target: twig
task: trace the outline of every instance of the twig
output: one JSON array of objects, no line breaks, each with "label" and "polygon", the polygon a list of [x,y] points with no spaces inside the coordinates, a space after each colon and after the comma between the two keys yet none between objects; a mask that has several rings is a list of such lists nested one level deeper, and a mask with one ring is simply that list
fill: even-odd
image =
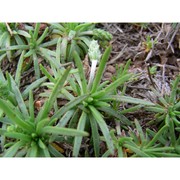
[{"label": "twig", "polygon": [[13,35],[13,33],[9,25],[7,24],[9,23],[5,23],[8,30],[11,36]]},{"label": "twig", "polygon": [[124,51],[127,46],[127,44],[126,44],[116,57],[112,59],[106,64],[109,64],[107,65],[112,64],[123,55]]},{"label": "twig", "polygon": [[180,69],[174,66],[165,64],[164,65],[155,63],[152,63],[152,65],[157,65],[155,66],[161,67],[165,66],[167,68],[175,70],[180,71]]},{"label": "twig", "polygon": [[138,86],[135,86],[127,85],[128,88],[139,89],[148,90],[152,90],[149,88],[142,87]]},{"label": "twig", "polygon": [[180,26],[179,22],[178,24],[175,31],[172,36],[170,42],[168,42],[168,46],[167,48],[168,50],[171,45],[174,39],[174,38],[180,27]]},{"label": "twig", "polygon": [[157,86],[154,82],[151,76],[149,65],[151,64],[147,63],[146,64],[147,70],[148,72],[148,76],[152,85],[154,88],[155,89],[157,89]]}]

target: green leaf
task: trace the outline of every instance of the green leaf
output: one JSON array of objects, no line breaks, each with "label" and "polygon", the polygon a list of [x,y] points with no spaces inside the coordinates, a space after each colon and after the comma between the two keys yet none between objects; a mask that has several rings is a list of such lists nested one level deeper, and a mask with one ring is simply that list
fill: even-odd
[{"label": "green leaf", "polygon": [[158,140],[161,135],[168,127],[167,125],[164,125],[156,134],[153,138],[145,147],[146,148],[148,148],[154,145],[157,140]]},{"label": "green leaf", "polygon": [[180,107],[180,100],[178,103],[174,105],[175,110],[176,109],[179,109]]},{"label": "green leaf", "polygon": [[61,63],[65,63],[67,56],[67,51],[68,41],[67,37],[64,37],[62,40],[60,48],[61,50]]},{"label": "green leaf", "polygon": [[[8,35],[6,42],[5,43],[5,47],[8,48],[10,47],[11,43],[10,35],[9,37]],[[12,52],[10,51],[6,51],[7,57],[10,62],[11,62],[12,58]]]},{"label": "green leaf", "polygon": [[25,100],[28,96],[29,92],[30,91],[40,86],[47,78],[48,77],[43,77],[39,79],[38,79],[28,86],[27,87],[27,88],[23,91],[22,96]]},{"label": "green leaf", "polygon": [[20,85],[21,74],[22,68],[24,57],[25,51],[22,51],[21,55],[19,59],[16,71],[15,79],[15,83],[16,81],[18,88]]},{"label": "green leaf", "polygon": [[38,146],[36,144],[34,145],[30,148],[28,153],[28,157],[38,157]]},{"label": "green leaf", "polygon": [[176,127],[176,129],[175,127],[176,131],[180,132],[180,127]]},{"label": "green leaf", "polygon": [[0,64],[2,60],[6,57],[6,53],[5,53],[1,55],[0,58]]},{"label": "green leaf", "polygon": [[29,49],[25,55],[24,54],[24,58],[27,58],[32,56],[35,51],[34,49]]},{"label": "green leaf", "polygon": [[42,130],[43,127],[47,125],[49,121],[49,117],[47,118],[46,118],[38,122],[37,121],[36,130],[37,134],[41,134]]},{"label": "green leaf", "polygon": [[67,128],[55,127],[49,126],[45,126],[47,127],[42,128],[42,133],[48,133],[58,135],[73,136],[86,136],[90,135],[88,133],[84,131],[80,131],[75,129]]},{"label": "green leaf", "polygon": [[14,80],[11,75],[8,76],[10,76],[12,88],[16,98],[16,100],[21,111],[24,118],[28,118],[29,116],[29,114],[24,101],[22,97],[21,93],[18,87],[17,86],[16,82]]},{"label": "green leaf", "polygon": [[39,47],[46,48],[57,44],[58,40],[57,38],[55,39],[53,39],[47,42],[40,44]]},{"label": "green leaf", "polygon": [[71,42],[70,46],[69,44],[69,49],[67,59],[68,61],[72,61],[73,57],[72,59],[73,53],[74,52],[77,45],[76,41],[72,39]]},{"label": "green leaf", "polygon": [[43,67],[41,63],[40,66],[40,68],[42,72],[51,82],[55,83],[55,80],[52,76],[44,67],[44,65]]},{"label": "green leaf", "polygon": [[31,126],[26,122],[20,118],[17,114],[18,114],[15,109],[14,107],[14,109],[9,107],[9,104],[4,100],[0,99],[0,107],[10,119],[10,120],[16,124],[20,127],[24,129],[29,132],[29,131],[33,131],[34,130],[32,126]]},{"label": "green leaf", "polygon": [[43,141],[39,138],[38,142],[38,146],[42,149],[45,149],[46,147],[46,146]]},{"label": "green leaf", "polygon": [[51,23],[51,25],[53,28],[54,30],[54,28],[64,32],[65,31],[66,31],[65,27],[63,26],[59,23]]},{"label": "green leaf", "polygon": [[75,62],[79,72],[80,80],[81,78],[82,88],[83,93],[84,95],[87,91],[87,83],[84,70],[83,67],[82,61],[81,60],[79,56],[76,51],[75,51],[73,55],[74,57]]},{"label": "green leaf", "polygon": [[60,118],[63,114],[72,108],[75,107],[89,96],[90,95],[84,95],[80,96],[71,101],[66,104],[60,109],[52,116],[52,119],[56,118]]},{"label": "green leaf", "polygon": [[77,40],[81,40],[82,41],[89,47],[91,41],[90,38],[86,37],[81,37],[83,36],[79,37],[76,37]]},{"label": "green leaf", "polygon": [[157,106],[153,107],[145,107],[145,110],[159,113],[166,113],[166,109],[165,108],[155,107]]},{"label": "green leaf", "polygon": [[176,142],[176,136],[174,127],[174,123],[171,118],[169,125],[170,137],[172,146],[175,146]]},{"label": "green leaf", "polygon": [[17,50],[22,49],[20,50],[25,50],[29,49],[29,45],[16,45],[12,46],[5,48],[0,49],[0,52],[8,51]]},{"label": "green leaf", "polygon": [[142,144],[146,141],[142,128],[139,123],[137,119],[135,119],[135,124],[136,128],[139,133],[139,134]]},{"label": "green leaf", "polygon": [[18,151],[24,144],[24,142],[23,141],[19,141],[17,142],[6,151],[3,157],[11,157],[15,156],[15,155]]},{"label": "green leaf", "polygon": [[34,102],[32,90],[30,90],[29,93],[29,110],[30,118],[33,122],[34,120]]},{"label": "green leaf", "polygon": [[[82,137],[78,137],[76,136],[74,140],[73,152],[73,156],[77,157],[79,153],[80,148],[82,140]],[[80,131],[84,131],[85,126],[87,117],[87,114],[84,112],[82,112],[81,116],[78,123],[77,130]]]},{"label": "green leaf", "polygon": [[40,45],[45,38],[46,38],[49,28],[47,26],[43,33],[36,42],[38,46],[39,45]]},{"label": "green leaf", "polygon": [[7,39],[9,35],[8,32],[4,32],[1,36],[0,34],[0,47],[3,47],[4,44],[2,43],[6,42]]},{"label": "green leaf", "polygon": [[150,157],[148,154],[135,147],[128,144],[124,144],[123,146],[131,150],[139,156],[142,157]]},{"label": "green leaf", "polygon": [[125,82],[129,80],[129,78],[133,75],[130,74],[128,74],[118,79],[102,90],[93,94],[92,97],[93,97],[97,98],[108,94],[108,93],[113,91],[119,86]]},{"label": "green leaf", "polygon": [[65,127],[69,121],[70,119],[73,115],[75,111],[74,109],[67,111],[60,120],[56,126],[59,127]]},{"label": "green leaf", "polygon": [[83,23],[78,25],[77,25],[74,30],[76,31],[80,31],[81,32],[85,30],[86,29],[87,29],[92,26],[93,23]]},{"label": "green leaf", "polygon": [[23,141],[30,142],[31,141],[31,137],[28,135],[22,133],[14,132],[7,132],[4,134],[7,138],[8,137],[16,139],[19,139]]},{"label": "green leaf", "polygon": [[101,80],[102,76],[106,66],[106,63],[109,57],[112,47],[110,45],[105,51],[102,57],[97,71],[96,74],[93,84],[91,91],[91,93],[97,92],[96,91],[97,89]]},{"label": "green leaf", "polygon": [[176,103],[176,94],[178,87],[178,86],[180,79],[180,75],[174,80],[173,84],[172,89],[170,96],[170,103],[174,104],[175,101]]},{"label": "green leaf", "polygon": [[68,68],[67,69],[63,75],[63,76],[58,79],[56,84],[55,85],[51,94],[49,98],[44,105],[38,115],[37,120],[37,121],[41,121],[40,120],[47,117],[47,115],[52,107],[54,102],[56,99],[58,95],[59,91],[63,86],[67,78],[71,68],[70,67]]},{"label": "green leaf", "polygon": [[125,124],[129,125],[133,125],[132,124],[122,113],[115,110],[109,107],[100,107],[102,108],[97,108],[100,110],[104,112],[105,112],[111,116],[118,118],[118,119],[115,120],[119,120]]},{"label": "green leaf", "polygon": [[108,147],[112,155],[113,153],[114,155],[114,149],[113,142],[111,137],[107,126],[103,118],[102,117],[102,116],[98,110],[96,110],[96,108],[90,105],[88,106],[91,111],[93,116],[100,127],[101,130],[103,134],[106,141]]},{"label": "green leaf", "polygon": [[14,36],[14,37],[17,43],[17,45],[25,45],[25,43],[23,39],[17,34],[15,35]]},{"label": "green leaf", "polygon": [[155,155],[157,157],[172,157],[172,158],[176,157],[180,157],[180,155],[178,154],[173,153],[169,153],[165,152],[166,153],[162,152],[152,152],[151,154]]},{"label": "green leaf", "polygon": [[62,39],[60,38],[59,37],[56,47],[56,59],[60,64],[61,60],[61,54],[60,47]]},{"label": "green leaf", "polygon": [[158,148],[153,147],[155,148],[150,148],[142,150],[145,152],[157,152],[157,151],[161,152],[166,151],[174,151],[175,148],[173,147],[156,147]]},{"label": "green leaf", "polygon": [[18,34],[28,38],[31,38],[31,35],[25,31],[21,30],[17,30],[17,32]]},{"label": "green leaf", "polygon": [[102,99],[105,100],[109,100],[120,101],[129,103],[138,104],[145,105],[154,106],[155,104],[149,101],[144,100],[136,98],[128,97],[129,96],[114,95],[109,95],[109,97],[105,98]]},{"label": "green leaf", "polygon": [[135,112],[139,110],[143,107],[145,106],[143,105],[137,105],[135,106],[134,106],[130,108],[121,110],[121,114],[123,114]]},{"label": "green leaf", "polygon": [[97,123],[94,118],[95,117],[89,116],[91,127],[93,141],[93,145],[94,149],[95,157],[99,157],[100,147],[100,140],[99,136]]},{"label": "green leaf", "polygon": [[33,36],[33,40],[37,40],[39,32],[40,27],[40,23],[36,23],[34,32]]},{"label": "green leaf", "polygon": [[39,67],[37,54],[35,53],[33,53],[33,61],[34,65],[35,75],[36,79],[39,79],[40,77],[40,72]]}]

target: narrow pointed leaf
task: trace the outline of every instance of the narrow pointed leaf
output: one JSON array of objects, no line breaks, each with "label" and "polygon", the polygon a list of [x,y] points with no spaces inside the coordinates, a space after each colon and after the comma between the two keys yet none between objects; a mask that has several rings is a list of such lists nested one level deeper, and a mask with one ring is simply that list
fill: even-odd
[{"label": "narrow pointed leaf", "polygon": [[99,136],[97,123],[94,118],[95,117],[90,116],[89,118],[90,118],[91,129],[92,133],[93,143],[94,149],[95,157],[99,157],[100,149],[100,140]]},{"label": "narrow pointed leaf", "polygon": [[90,135],[88,133],[84,131],[80,131],[75,129],[67,128],[55,127],[49,126],[47,126],[43,128],[42,131],[44,133],[48,133],[58,135],[73,136],[86,136]]},{"label": "narrow pointed leaf", "polygon": [[82,89],[84,95],[87,91],[87,83],[84,70],[83,67],[82,61],[81,60],[79,56],[76,51],[75,51],[73,55],[74,57],[75,62],[79,72],[80,79],[82,84]]},{"label": "narrow pointed leaf", "polygon": [[18,151],[24,144],[24,142],[22,141],[18,141],[20,142],[17,142],[6,151],[4,156],[2,157],[14,157],[15,155]]},{"label": "narrow pointed leaf", "polygon": [[28,131],[34,130],[32,128],[32,126],[31,126],[23,120],[18,116],[15,109],[10,108],[8,103],[4,100],[0,99],[0,108],[2,109],[12,122],[16,123],[18,126]]},{"label": "narrow pointed leaf", "polygon": [[67,69],[63,75],[63,76],[58,79],[56,84],[55,85],[51,94],[49,98],[44,105],[38,115],[37,120],[40,121],[42,119],[47,117],[47,115],[52,107],[54,102],[56,99],[60,89],[62,88],[65,82],[70,71],[70,67],[68,68]]},{"label": "narrow pointed leaf", "polygon": [[93,115],[101,130],[103,134],[107,144],[108,148],[113,155],[114,153],[114,147],[113,142],[111,137],[107,126],[103,118],[102,119],[102,115],[98,112],[100,111],[95,110],[97,109],[93,107],[94,106],[89,105],[90,111],[91,109],[92,115]]},{"label": "narrow pointed leaf", "polygon": [[60,118],[63,114],[72,108],[76,106],[88,97],[90,95],[82,95],[84,96],[80,96],[71,101],[66,104],[60,109],[52,116],[52,119],[56,118]]},{"label": "narrow pointed leaf", "polygon": [[[82,137],[78,137],[76,136],[74,140],[73,152],[73,156],[77,157],[79,153],[80,148],[82,140]],[[81,116],[78,123],[77,130],[84,131],[86,121],[87,115],[85,112],[82,112]]]}]

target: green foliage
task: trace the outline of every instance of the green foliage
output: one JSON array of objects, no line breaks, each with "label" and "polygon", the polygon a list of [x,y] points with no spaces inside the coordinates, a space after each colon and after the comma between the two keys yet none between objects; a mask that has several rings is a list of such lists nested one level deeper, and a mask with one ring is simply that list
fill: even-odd
[{"label": "green foliage", "polygon": [[[3,143],[1,140],[1,146],[3,150],[3,157],[20,157],[18,156],[27,157],[49,157],[55,155],[60,157],[64,156],[54,148],[52,144],[59,136],[86,136],[89,134],[80,130],[76,130],[71,128],[55,127],[51,122],[57,120],[49,117],[49,113],[53,106],[54,101],[56,100],[58,91],[63,85],[69,73],[70,69],[69,67],[64,73],[61,78],[58,79],[55,85],[49,98],[43,106],[37,116],[35,117],[34,107],[34,103],[32,91],[29,92],[29,101],[28,105],[24,102],[20,93],[16,97],[18,104],[17,106],[13,105],[10,101],[6,100],[0,99],[0,109],[4,112],[5,116],[0,118],[1,122],[3,122],[7,125],[1,129],[0,133],[3,138]],[[12,86],[16,82],[12,81]],[[68,105],[67,108],[68,111]]]},{"label": "green foliage", "polygon": [[[178,149],[179,146],[173,147],[172,145],[168,145],[169,134],[167,133],[168,131],[168,127],[169,126],[165,125],[157,132],[155,132],[147,128],[145,133],[144,133],[137,119],[135,122],[136,129],[132,131],[131,129],[129,130],[128,135],[123,135],[119,136],[119,137],[115,136],[115,130],[111,130],[111,134],[114,144],[116,151],[116,152],[115,156],[120,157],[180,157],[180,152]],[[110,156],[110,152],[106,151],[103,155],[102,157],[106,157]]]},{"label": "green foliage", "polygon": [[55,24],[51,24],[52,36],[54,38],[61,37],[62,41],[60,45],[61,57],[61,62],[64,63],[68,61],[72,61],[73,59],[73,51],[77,51],[81,58],[84,59],[85,55],[87,54],[90,43],[91,40],[94,39],[98,40],[103,43],[107,45],[107,41],[108,42],[112,39],[112,35],[108,32],[105,31],[101,29],[96,29],[94,24],[92,23],[53,23]]},{"label": "green foliage", "polygon": [[152,49],[154,45],[158,43],[157,40],[150,39],[152,38],[148,35],[145,42],[144,43],[145,47],[145,51],[148,52]]},{"label": "green foliage", "polygon": [[[0,23],[0,49],[6,48],[7,49],[14,45],[23,45],[24,38],[30,39],[29,38],[31,37],[30,34],[23,30],[19,29],[18,24],[19,23]],[[7,57],[9,61],[12,61],[13,57],[14,59],[13,55],[12,51],[6,51],[4,54],[4,51],[0,52],[0,61],[6,57]]]},{"label": "green foliage", "polygon": [[[103,82],[102,79],[110,53],[112,48],[109,42],[112,38],[111,34],[101,29],[95,28],[95,23],[59,23],[47,24],[46,30],[41,30],[41,24],[23,23],[25,28],[20,27],[20,23],[0,23],[0,62],[4,59],[17,60],[17,68],[14,74],[8,73],[4,73],[0,68],[0,124],[2,125],[0,129],[0,146],[2,150],[1,156],[6,157],[64,157],[63,150],[58,144],[68,144],[72,150],[72,156],[76,157],[81,156],[110,157],[180,157],[180,138],[179,134],[180,128],[180,118],[179,85],[180,75],[173,81],[170,95],[162,95],[154,89],[152,90],[158,99],[157,103],[131,97],[126,95],[126,88],[128,83],[134,80],[138,76],[132,74],[128,71],[131,62],[129,59],[126,64],[116,68],[116,72],[110,80]],[[138,111],[139,109],[152,112],[156,115],[153,120],[149,121],[146,125],[156,125],[156,128],[152,130],[141,126],[141,121],[136,120],[132,121],[127,118],[127,113],[133,113]],[[22,87],[21,83],[22,75],[32,64],[33,62],[36,80],[28,86]],[[45,91],[38,96],[43,97],[45,102],[38,111],[35,106],[36,97],[33,91],[41,86],[44,86]],[[150,51],[157,42],[153,40],[148,36],[144,44],[147,52]],[[84,69],[83,60],[86,54],[90,61],[90,73],[88,76]],[[51,71],[41,64],[39,66],[39,57],[48,62]],[[149,73],[156,74],[156,67],[152,67]],[[146,23],[142,23],[140,28],[145,28]],[[106,145],[105,149],[101,148],[102,143]],[[117,129],[113,130],[112,124]],[[93,151],[88,151],[92,148]]]},{"label": "green foliage", "polygon": [[[86,95],[86,98],[75,106],[72,107],[73,111],[71,110],[67,112],[67,117],[60,120],[58,124],[60,126],[66,126],[71,127],[73,123],[78,130],[83,130],[87,129],[92,135],[92,142],[94,149],[94,154],[96,157],[100,156],[99,148],[100,140],[100,134],[102,133],[105,139],[108,148],[111,154],[114,154],[114,147],[112,139],[109,132],[109,128],[107,123],[105,117],[111,116],[115,118],[122,123],[126,125],[130,125],[132,123],[120,112],[115,110],[111,104],[115,101],[121,101],[133,103],[138,104],[149,105],[153,105],[153,103],[124,96],[118,96],[118,98],[113,96],[114,92],[122,85],[133,77],[133,75],[128,73],[128,69],[129,65],[127,65],[119,71],[119,76],[115,79],[113,83],[101,83],[101,79],[106,66],[106,63],[109,57],[111,50],[111,46],[106,48],[106,49],[101,59],[95,76],[89,78],[89,82],[87,82],[83,68],[82,62],[77,52],[74,52],[74,58],[77,69],[68,80],[70,86],[66,86],[61,92],[64,96],[63,97],[68,99],[70,102],[76,98],[80,98]],[[75,137],[73,145],[73,156],[78,156],[80,149],[82,141],[82,137]],[[44,72],[51,82],[45,84],[50,88],[52,88],[54,83],[56,80],[46,72],[43,70]],[[57,111],[53,118],[60,118],[63,114]],[[90,74],[95,73],[95,69],[92,62],[97,60],[92,60],[91,68],[93,68],[93,72]],[[78,111],[78,117],[74,118],[77,111]],[[92,82],[92,86],[89,86],[91,80]],[[70,96],[69,90],[73,92]]]},{"label": "green foliage", "polygon": [[43,57],[48,55],[47,54],[54,56],[55,56],[55,53],[47,48],[57,43],[57,39],[56,39],[49,41],[44,42],[47,37],[49,34],[49,30],[48,26],[40,36],[39,37],[40,31],[40,23],[36,23],[36,27],[31,30],[29,30],[28,36],[24,36],[24,39],[20,39],[18,38],[17,44],[10,44],[7,46],[6,46],[0,50],[0,54],[2,52],[11,53],[15,51],[14,57],[15,55],[15,57],[19,55],[24,49],[25,53],[23,57],[27,59],[28,58],[29,60],[27,64],[23,64],[25,65],[24,69],[26,70],[32,62],[33,61],[34,68],[35,72],[36,79],[40,78],[40,72],[38,62],[38,58],[39,56]]},{"label": "green foliage", "polygon": [[179,86],[180,76],[179,76],[173,81],[172,85],[171,92],[170,96],[166,95],[164,95],[164,97],[155,90],[153,90],[158,100],[158,102],[155,106],[151,107],[151,106],[145,108],[146,110],[151,111],[156,113],[156,122],[168,125],[168,127],[171,123],[169,122],[173,122],[174,126],[180,127],[179,117],[180,119],[180,112],[179,114],[180,108],[180,103],[179,99],[180,95],[179,90]]}]

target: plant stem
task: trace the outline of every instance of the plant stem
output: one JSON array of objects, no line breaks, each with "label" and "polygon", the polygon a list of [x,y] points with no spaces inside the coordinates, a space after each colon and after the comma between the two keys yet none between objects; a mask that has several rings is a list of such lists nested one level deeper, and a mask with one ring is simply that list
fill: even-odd
[{"label": "plant stem", "polygon": [[91,68],[89,81],[88,84],[88,89],[90,89],[92,85],[94,78],[96,69],[97,61],[98,60],[92,60]]}]

